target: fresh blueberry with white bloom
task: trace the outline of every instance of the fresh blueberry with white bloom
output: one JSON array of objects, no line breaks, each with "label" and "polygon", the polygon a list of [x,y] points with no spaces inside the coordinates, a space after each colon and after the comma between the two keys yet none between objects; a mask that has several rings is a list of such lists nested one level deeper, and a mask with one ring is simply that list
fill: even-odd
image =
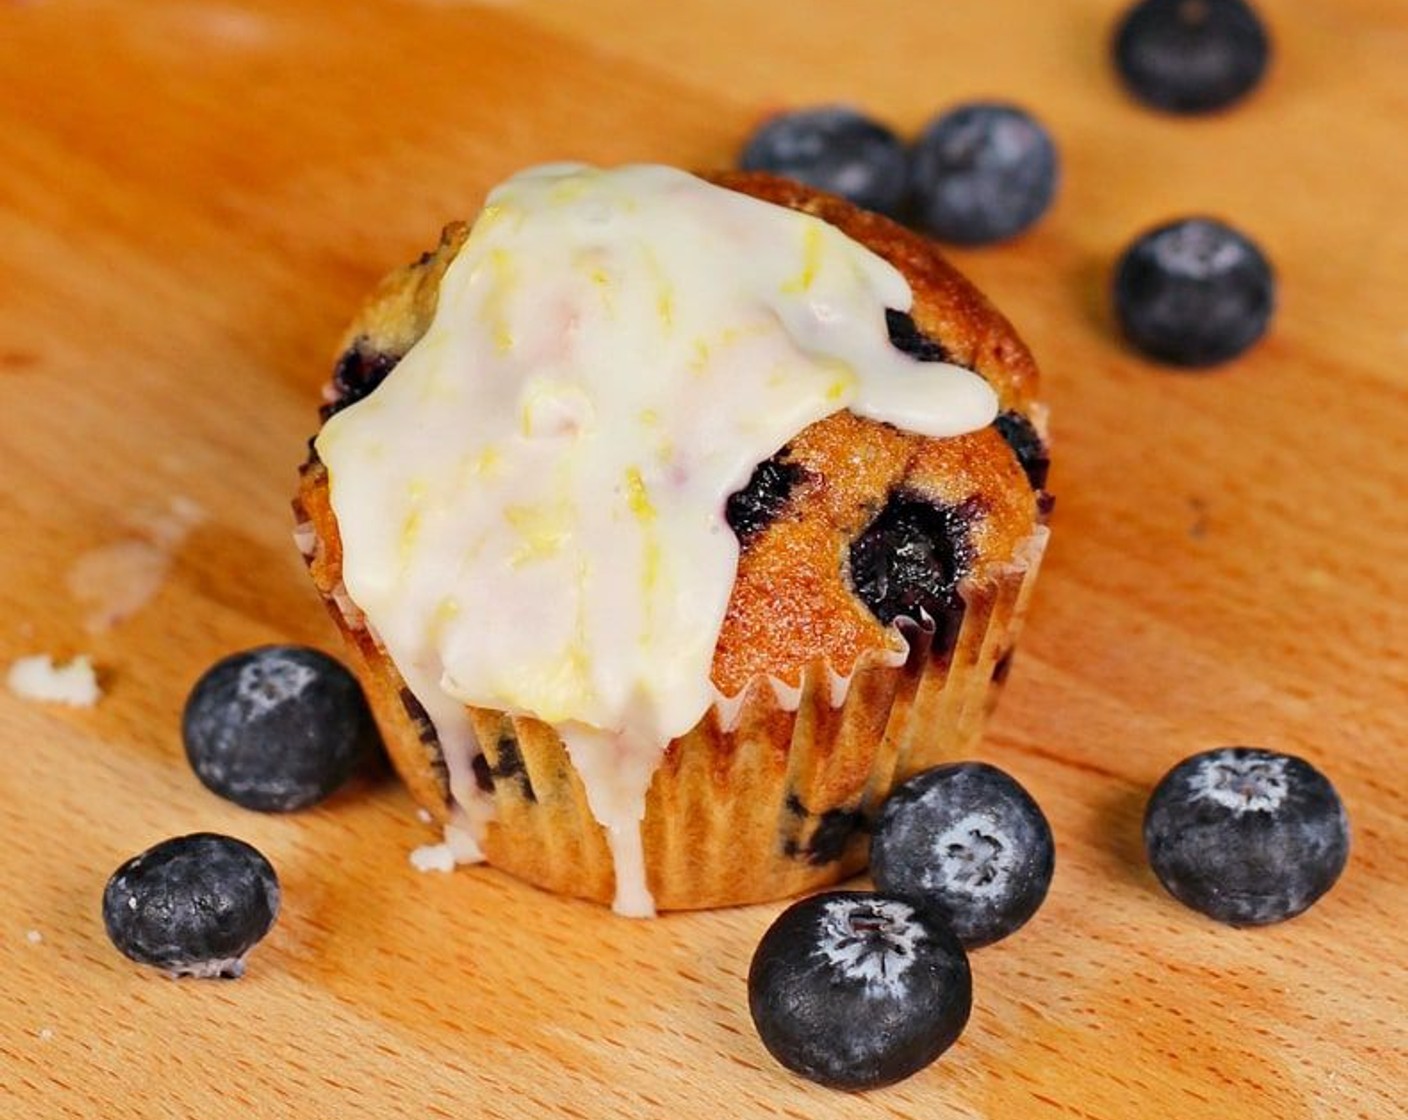
[{"label": "fresh blueberry with white bloom", "polygon": [[197,776],[212,791],[244,807],[262,811],[293,811],[322,801],[344,783],[377,740],[374,722],[358,682],[343,665],[317,650],[296,646],[266,646],[231,655],[210,668],[195,685],[184,708],[182,727],[186,755]]},{"label": "fresh blueberry with white bloom", "polygon": [[1124,334],[1136,348],[1155,359],[1186,367],[1204,367],[1226,361],[1244,352],[1266,332],[1275,306],[1275,278],[1266,257],[1250,238],[1222,222],[1201,216],[1167,222],[1141,235],[1125,250],[1116,267],[1113,285],[1114,311]]},{"label": "fresh blueberry with white bloom", "polygon": [[1047,895],[1054,869],[1054,843],[1049,823],[1034,799],[1017,781],[998,768],[982,762],[964,762],[932,767],[898,786],[885,801],[874,827],[869,868],[878,891],[914,899],[942,915],[968,950],[989,944],[1014,932],[1034,915]]},{"label": "fresh blueberry with white bloom", "polygon": [[1239,927],[1279,923],[1304,911],[1333,886],[1347,863],[1349,848],[1349,825],[1341,799],[1327,777],[1300,757],[1249,747],[1230,747],[1203,752],[1179,762],[1157,785],[1147,806],[1143,828],[1145,846],[1150,865],[1165,888],[1180,901],[1218,921]]},{"label": "fresh blueberry with white bloom", "polygon": [[971,976],[965,950],[940,918],[909,901],[867,892],[831,892],[805,898],[786,909],[764,935],[753,958],[747,982],[752,1019],[767,1049],[784,1067],[821,1084],[851,1090],[873,1089],[912,1075],[938,1058],[960,1035],[972,1010]]},{"label": "fresh blueberry with white bloom", "polygon": [[243,974],[245,954],[272,928],[280,906],[280,887],[273,868],[261,853],[245,842],[219,834],[199,833],[168,839],[124,863],[113,873],[104,890],[102,908],[107,934],[118,950],[134,961],[161,969],[173,976],[236,978]]},{"label": "fresh blueberry with white bloom", "polygon": [[740,157],[741,169],[774,173],[842,197],[866,209],[894,216],[902,203],[907,183],[908,156],[904,146],[891,129],[848,106],[832,105],[781,113],[765,121],[747,141]]},{"label": "fresh blueberry with white bloom", "polygon": [[930,122],[916,142],[911,152],[911,197],[916,223],[939,240],[965,245],[979,245],[1008,239],[1028,229],[1044,214],[1055,197],[1060,169],[1056,147],[1044,125],[1018,106],[997,102],[972,102],[955,107]]},{"label": "fresh blueberry with white bloom", "polygon": [[1142,0],[1128,9],[1117,27],[1112,46],[1116,69],[1131,94],[1156,109],[1183,114],[1197,114],[1225,108],[1250,93],[1260,83],[1272,52],[1266,30],[1256,11],[1243,0]]}]

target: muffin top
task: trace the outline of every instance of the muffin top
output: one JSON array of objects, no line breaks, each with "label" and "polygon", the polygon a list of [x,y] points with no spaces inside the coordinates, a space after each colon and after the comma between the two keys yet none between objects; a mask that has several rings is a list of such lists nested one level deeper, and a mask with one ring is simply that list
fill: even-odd
[{"label": "muffin top", "polygon": [[939,439],[985,428],[997,414],[996,394],[981,377],[949,362],[923,362],[891,344],[885,313],[908,313],[914,297],[900,270],[821,219],[655,165],[601,171],[576,165],[552,165],[520,174],[496,188],[439,281],[435,313],[382,388],[329,419],[317,441],[342,539],[344,583],[397,663],[421,666],[458,702],[634,736],[661,746],[694,725],[715,697],[712,663],[738,567],[739,541],[726,522],[726,500],[747,485],[757,465],[815,422],[844,409],[876,429]]}]

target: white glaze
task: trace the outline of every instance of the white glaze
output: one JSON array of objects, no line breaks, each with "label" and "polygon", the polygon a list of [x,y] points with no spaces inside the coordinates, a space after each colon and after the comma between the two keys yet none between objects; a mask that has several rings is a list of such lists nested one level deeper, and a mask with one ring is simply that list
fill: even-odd
[{"label": "white glaze", "polygon": [[843,408],[930,436],[952,436],[992,422],[996,397],[976,374],[942,363],[917,363],[889,344],[884,309],[909,310],[913,295],[897,269],[824,222],[655,165],[605,171],[554,164],[522,173],[493,190],[467,241],[444,275],[434,321],[377,392],[331,418],[317,441],[342,539],[345,586],[437,727],[457,803],[470,809],[477,798],[470,765],[476,749],[464,704],[536,715],[561,734],[614,854],[620,912],[651,913],[638,828],[650,779],[666,744],[695,725],[716,698],[709,671],[737,562],[737,544],[723,517],[726,497],[746,483],[753,469],[809,424]]}]

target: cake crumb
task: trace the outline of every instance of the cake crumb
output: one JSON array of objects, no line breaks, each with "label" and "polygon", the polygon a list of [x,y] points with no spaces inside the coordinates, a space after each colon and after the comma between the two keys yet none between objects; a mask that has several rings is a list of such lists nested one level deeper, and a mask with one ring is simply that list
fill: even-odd
[{"label": "cake crumb", "polygon": [[448,842],[416,847],[410,854],[410,863],[420,872],[435,871],[445,873],[453,871],[456,865],[453,853]]},{"label": "cake crumb", "polygon": [[441,843],[421,846],[411,851],[409,859],[413,866],[421,872],[435,871],[449,873],[458,865],[483,862],[484,857],[472,833],[463,827],[452,823],[445,826],[444,839]]},{"label": "cake crumb", "polygon": [[38,1030],[37,1035],[38,1039],[42,1042],[48,1042],[52,1040],[54,1036],[54,1030],[48,1027],[45,1027]]},{"label": "cake crumb", "polygon": [[428,824],[433,823],[433,816],[430,811],[422,807],[418,807],[416,811],[417,818],[421,823]]},{"label": "cake crumb", "polygon": [[27,699],[62,703],[77,707],[92,707],[102,695],[90,657],[86,655],[79,655],[63,665],[57,665],[50,654],[39,654],[18,659],[11,664],[7,677],[8,687],[17,695]]},{"label": "cake crumb", "polygon": [[40,944],[43,940],[43,935],[38,929],[29,929],[26,934],[26,940],[31,944]]}]

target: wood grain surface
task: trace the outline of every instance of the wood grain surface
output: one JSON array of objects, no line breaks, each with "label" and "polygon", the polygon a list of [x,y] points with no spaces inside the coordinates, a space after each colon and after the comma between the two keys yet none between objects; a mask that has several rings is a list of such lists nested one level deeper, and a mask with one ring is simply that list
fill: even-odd
[{"label": "wood grain surface", "polygon": [[[1209,120],[1170,120],[1125,98],[1104,59],[1117,0],[971,4],[618,0],[334,3],[8,0],[0,15],[0,665],[30,653],[92,654],[107,695],[88,711],[0,696],[0,1107],[4,1117],[786,1117],[1037,1118],[1403,1117],[1408,1089],[1408,833],[1400,798],[1408,767],[1408,83],[1408,7],[1399,0],[1264,0],[1278,49],[1270,80],[1244,107]],[[638,922],[532,891],[489,869],[418,875],[406,856],[434,837],[388,774],[369,775],[319,810],[278,818],[244,812],[203,791],[183,763],[177,721],[189,685],[218,656],[264,641],[335,642],[291,543],[288,498],[338,332],[376,276],[432,244],[443,220],[471,215],[487,187],[523,165],[556,158],[723,166],[757,117],[774,107],[848,99],[912,133],[938,108],[975,95],[1017,99],[1046,119],[1065,159],[1060,200],[1039,228],[1012,244],[954,256],[1015,321],[1042,361],[1056,438],[1054,543],[987,753],[1036,793],[1058,832],[1058,872],[1048,903],[1026,930],[974,956],[976,1007],[965,1037],[934,1067],[895,1088],[855,1098],[799,1082],[770,1061],[748,1022],[743,976],[775,905]],[[1257,932],[1217,928],[1162,895],[1141,857],[1138,824],[1150,784],[1184,754],[1234,742],[1304,753],[1333,776],[1352,814],[1354,854],[1339,887],[1301,919]],[[1191,211],[1222,214],[1260,239],[1279,272],[1282,299],[1272,335],[1247,357],[1206,376],[1173,373],[1139,360],[1114,339],[1104,297],[1110,264],[1129,237],[1158,220]],[[166,835],[224,830],[261,846],[281,871],[286,909],[240,982],[173,982],[126,962],[106,943],[98,913],[103,882],[118,862]]]}]

